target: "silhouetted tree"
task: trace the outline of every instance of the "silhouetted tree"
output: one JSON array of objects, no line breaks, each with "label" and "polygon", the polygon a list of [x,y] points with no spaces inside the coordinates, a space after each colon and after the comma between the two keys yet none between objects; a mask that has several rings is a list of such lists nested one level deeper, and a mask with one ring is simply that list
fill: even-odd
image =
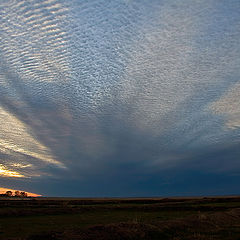
[{"label": "silhouetted tree", "polygon": [[27,197],[27,193],[23,191],[21,193],[20,191],[20,196],[23,197]]},{"label": "silhouetted tree", "polygon": [[16,197],[20,197],[20,191],[15,191],[15,195]]},{"label": "silhouetted tree", "polygon": [[6,195],[9,197],[11,197],[13,195],[12,191],[6,191]]}]

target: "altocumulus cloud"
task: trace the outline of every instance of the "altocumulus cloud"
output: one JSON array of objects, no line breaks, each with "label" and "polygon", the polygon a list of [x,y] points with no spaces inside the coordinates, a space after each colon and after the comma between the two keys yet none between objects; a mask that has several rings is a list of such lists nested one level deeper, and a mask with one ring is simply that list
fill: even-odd
[{"label": "altocumulus cloud", "polygon": [[2,187],[17,188],[48,195],[109,196],[181,194],[220,194],[237,193],[240,167],[240,67],[240,3],[236,0],[190,1],[186,0],[158,1],[62,1],[58,0],[28,1],[13,0],[0,3],[1,42],[0,77],[0,177]]}]

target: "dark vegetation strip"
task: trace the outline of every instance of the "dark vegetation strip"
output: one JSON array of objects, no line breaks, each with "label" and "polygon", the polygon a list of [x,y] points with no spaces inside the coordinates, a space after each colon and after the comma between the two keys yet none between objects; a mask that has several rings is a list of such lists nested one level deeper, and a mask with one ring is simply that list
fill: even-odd
[{"label": "dark vegetation strip", "polygon": [[156,239],[188,240],[192,239],[201,240],[233,240],[240,239],[240,197],[230,197],[228,198],[166,199],[122,199],[59,199],[3,200],[0,201],[0,239],[5,240],[9,239],[14,240],[34,240],[38,239],[61,240],[68,240],[81,239],[86,240],[97,239],[101,240],[109,239],[113,240]]}]

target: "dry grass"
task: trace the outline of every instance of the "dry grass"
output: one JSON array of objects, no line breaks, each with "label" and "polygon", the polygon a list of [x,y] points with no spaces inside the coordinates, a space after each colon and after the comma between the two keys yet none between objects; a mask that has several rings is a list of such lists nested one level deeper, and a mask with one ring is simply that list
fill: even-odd
[{"label": "dry grass", "polygon": [[163,239],[170,240],[218,240],[222,239],[227,240],[235,240],[240,239],[240,209],[235,209],[225,212],[211,213],[205,214],[199,213],[196,215],[183,219],[163,221],[153,225],[135,221],[103,225],[103,224],[90,227],[84,230],[80,229],[72,229],[61,232],[50,233],[49,235],[37,235],[29,237],[27,240],[49,239],[50,240],[75,240],[79,239],[84,240],[142,240],[158,240]]},{"label": "dry grass", "polygon": [[[0,208],[0,226],[3,224],[2,236],[0,232],[0,239],[29,240],[75,240],[79,239],[86,240],[162,240],[236,240],[240,239],[240,198],[200,198],[196,199],[142,199],[136,199],[132,200],[128,199],[98,200],[37,200],[30,202],[0,202],[3,208]],[[10,234],[3,229],[7,227],[7,223],[12,224],[12,221],[16,221],[9,230],[13,232]],[[21,231],[22,235],[13,231],[17,226],[21,226]],[[30,229],[37,226],[36,223],[40,223],[38,229]],[[46,221],[47,225],[43,225],[44,221]],[[51,222],[55,223],[50,226]],[[14,218],[11,214],[15,214]]]}]

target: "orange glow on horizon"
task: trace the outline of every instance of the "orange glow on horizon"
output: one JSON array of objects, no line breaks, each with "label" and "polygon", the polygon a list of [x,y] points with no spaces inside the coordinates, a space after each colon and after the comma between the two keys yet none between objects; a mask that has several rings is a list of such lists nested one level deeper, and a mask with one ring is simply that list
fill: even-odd
[{"label": "orange glow on horizon", "polygon": [[[0,188],[0,194],[5,194],[7,190],[8,191],[12,191],[14,195],[15,191],[20,191],[20,192],[24,190],[18,190],[6,188]],[[26,192],[28,196],[34,197],[38,197],[43,195],[28,192],[27,191],[23,191]]]},{"label": "orange glow on horizon", "polygon": [[0,164],[0,175],[4,176],[5,177],[20,177],[18,178],[22,177],[26,177],[25,176],[15,171],[13,171],[6,169],[6,167],[2,165],[4,164]]}]

